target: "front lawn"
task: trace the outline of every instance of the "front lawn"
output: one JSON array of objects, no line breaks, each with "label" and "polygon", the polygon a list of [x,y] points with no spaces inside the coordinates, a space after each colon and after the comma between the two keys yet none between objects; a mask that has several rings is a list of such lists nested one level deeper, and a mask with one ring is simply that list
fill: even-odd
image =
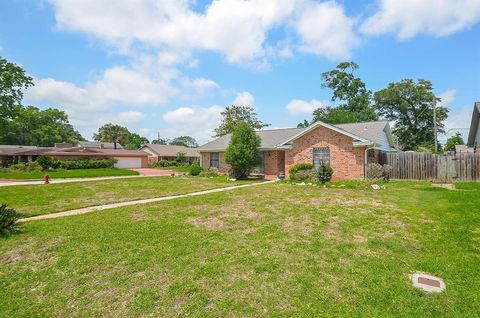
[{"label": "front lawn", "polygon": [[[309,187],[278,183],[201,196],[127,207],[50,220],[34,221],[23,224],[21,232],[0,237],[0,317],[69,316],[232,317],[263,317],[267,316],[296,317],[340,316],[371,317],[476,317],[480,311],[480,191],[455,191],[432,187],[427,183],[397,182],[388,184],[386,190]],[[408,275],[416,271],[423,271],[444,278],[446,289],[442,294],[426,294],[413,288]]]},{"label": "front lawn", "polygon": [[63,211],[84,207],[134,200],[187,193],[216,188],[236,185],[251,181],[229,181],[227,177],[220,176],[213,178],[189,177],[147,177],[68,183],[61,183],[45,185],[24,185],[0,187],[0,204],[5,203],[20,212],[24,217]]},{"label": "front lawn", "polygon": [[[63,170],[49,171],[47,172],[50,178],[83,178],[94,177],[115,176],[138,175],[138,172],[127,169],[103,168],[98,169],[85,169]],[[46,172],[39,171],[29,172],[11,172],[4,170],[0,170],[0,179],[43,179]]]}]

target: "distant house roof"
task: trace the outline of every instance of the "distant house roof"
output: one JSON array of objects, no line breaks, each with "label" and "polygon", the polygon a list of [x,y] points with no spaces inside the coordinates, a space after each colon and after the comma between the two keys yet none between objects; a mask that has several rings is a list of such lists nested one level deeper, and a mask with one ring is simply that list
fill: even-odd
[{"label": "distant house roof", "polygon": [[37,148],[36,146],[32,146],[14,145],[0,145],[0,156],[7,156],[12,155],[17,152],[21,151],[32,150]]},{"label": "distant house roof", "polygon": [[113,157],[139,157],[137,156],[145,157],[149,154],[140,150],[111,149],[95,149],[79,147],[75,147],[73,148],[64,149],[62,148],[58,148],[54,150],[45,153],[45,155],[54,156],[66,156],[101,157],[106,157],[104,156]]},{"label": "distant house roof", "polygon": [[[480,117],[480,102],[475,102],[472,117],[469,134],[467,142],[467,145],[471,146],[475,146],[476,137],[478,133]],[[480,145],[477,145],[477,147],[480,146]],[[477,142],[479,142],[478,139]]]},{"label": "distant house roof", "polygon": [[[262,130],[256,131],[256,134],[261,137],[261,144],[260,149],[266,150],[271,149],[280,149],[297,138],[321,125],[352,137],[358,144],[372,145],[382,150],[389,151],[394,151],[390,128],[388,121],[379,121],[375,122],[371,122],[347,124],[331,125],[320,122],[317,122],[305,128],[290,128],[280,129]],[[199,147],[199,151],[222,151],[226,149],[231,138],[231,134],[227,134]]]},{"label": "distant house roof", "polygon": [[186,158],[187,157],[200,157],[200,155],[197,150],[197,148],[191,148],[182,146],[170,145],[149,144],[145,144],[141,149],[143,149],[147,148],[159,156],[166,157],[175,157],[181,152],[185,153]]},{"label": "distant house roof", "polygon": [[[105,142],[93,141],[80,141],[76,144],[80,147],[89,148],[97,148],[110,149],[114,149],[114,143]],[[121,144],[117,143],[117,149],[123,149],[123,147]]]}]

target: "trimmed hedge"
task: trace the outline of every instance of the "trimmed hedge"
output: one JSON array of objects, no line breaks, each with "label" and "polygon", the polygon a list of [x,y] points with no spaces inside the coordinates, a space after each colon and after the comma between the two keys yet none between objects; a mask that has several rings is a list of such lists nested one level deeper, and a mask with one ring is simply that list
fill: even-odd
[{"label": "trimmed hedge", "polygon": [[68,170],[79,169],[90,169],[109,168],[113,168],[117,160],[115,159],[106,158],[104,159],[90,159],[68,160],[57,160],[56,163],[58,164],[57,168]]}]

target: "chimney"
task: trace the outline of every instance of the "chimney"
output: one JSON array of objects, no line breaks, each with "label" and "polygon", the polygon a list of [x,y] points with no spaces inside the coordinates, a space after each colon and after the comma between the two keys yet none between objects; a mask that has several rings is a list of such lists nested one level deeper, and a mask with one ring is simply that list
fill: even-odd
[{"label": "chimney", "polygon": [[99,146],[100,149],[104,149],[104,144],[102,143],[100,143]]}]

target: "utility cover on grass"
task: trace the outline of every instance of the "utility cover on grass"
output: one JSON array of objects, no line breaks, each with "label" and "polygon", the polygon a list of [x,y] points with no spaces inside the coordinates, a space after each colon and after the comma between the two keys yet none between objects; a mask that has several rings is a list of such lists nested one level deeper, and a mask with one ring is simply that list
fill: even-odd
[{"label": "utility cover on grass", "polygon": [[446,286],[442,279],[428,274],[418,272],[416,273],[410,276],[414,286],[426,292],[442,292],[446,287]]}]

